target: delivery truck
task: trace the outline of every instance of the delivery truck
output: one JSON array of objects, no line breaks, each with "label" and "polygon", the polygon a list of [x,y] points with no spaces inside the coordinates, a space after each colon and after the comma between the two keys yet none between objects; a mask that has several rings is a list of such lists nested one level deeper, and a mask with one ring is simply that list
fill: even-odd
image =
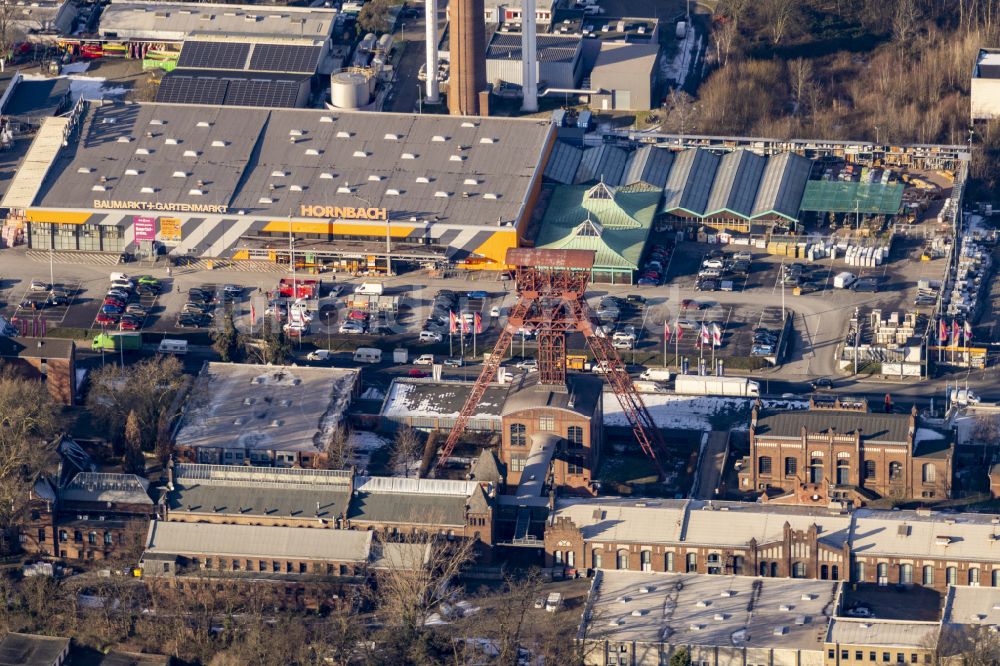
[{"label": "delivery truck", "polygon": [[713,395],[747,397],[758,397],[760,393],[759,384],[752,380],[746,378],[686,375],[677,375],[675,381],[675,392],[684,395]]},{"label": "delivery truck", "polygon": [[123,350],[127,351],[140,350],[142,346],[142,337],[140,332],[112,332],[110,333],[102,333],[93,338],[92,349],[96,350],[115,351],[119,351]]},{"label": "delivery truck", "polygon": [[666,369],[656,368],[648,368],[640,375],[640,379],[649,381],[660,382],[669,382],[672,376],[670,371]]}]

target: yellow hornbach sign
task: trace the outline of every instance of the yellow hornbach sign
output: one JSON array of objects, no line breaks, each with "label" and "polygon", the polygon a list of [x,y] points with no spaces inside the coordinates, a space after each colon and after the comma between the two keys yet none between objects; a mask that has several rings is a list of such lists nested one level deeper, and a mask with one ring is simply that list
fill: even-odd
[{"label": "yellow hornbach sign", "polygon": [[222,204],[203,204],[136,201],[103,200],[95,199],[93,208],[98,209],[132,210],[145,211],[180,212],[190,212],[224,214],[228,212],[228,205]]},{"label": "yellow hornbach sign", "polygon": [[388,213],[386,208],[359,208],[321,205],[308,205],[302,204],[300,208],[300,217],[327,218],[349,220],[388,220]]}]

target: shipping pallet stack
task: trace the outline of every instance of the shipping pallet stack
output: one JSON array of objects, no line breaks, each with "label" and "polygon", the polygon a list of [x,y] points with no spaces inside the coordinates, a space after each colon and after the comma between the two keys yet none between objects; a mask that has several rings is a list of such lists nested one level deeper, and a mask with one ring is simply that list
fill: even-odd
[{"label": "shipping pallet stack", "polygon": [[16,223],[9,223],[4,225],[0,231],[0,248],[12,247],[24,243],[24,231],[20,224]]}]

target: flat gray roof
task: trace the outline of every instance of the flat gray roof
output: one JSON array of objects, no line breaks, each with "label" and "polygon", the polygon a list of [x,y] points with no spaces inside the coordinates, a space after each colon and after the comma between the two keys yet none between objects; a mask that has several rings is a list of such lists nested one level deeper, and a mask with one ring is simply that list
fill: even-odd
[{"label": "flat gray roof", "polygon": [[751,217],[760,179],[763,175],[768,160],[764,157],[745,150],[741,149],[727,154],[722,157],[719,168],[708,199],[706,214],[710,215],[729,210],[744,217]]},{"label": "flat gray roof", "polygon": [[840,434],[847,434],[860,430],[863,442],[897,443],[903,444],[907,443],[910,416],[905,414],[889,414],[827,410],[784,410],[782,411],[763,411],[758,418],[755,432],[757,436],[800,437],[802,427],[809,433],[826,433],[834,429]]},{"label": "flat gray roof", "polygon": [[[996,560],[1000,552],[1000,516],[993,514],[962,513],[948,514],[936,512],[859,509],[853,513],[852,539],[852,552],[857,556],[908,557],[972,561],[979,562]],[[982,584],[989,584],[985,579],[987,572],[981,571]]]},{"label": "flat gray roof", "polygon": [[548,121],[537,120],[289,109],[276,109],[170,104],[89,103],[81,122],[78,139],[60,150],[34,203],[39,207],[89,209],[99,200],[228,205],[228,213],[264,217],[300,217],[300,206],[385,207],[392,221],[435,222],[493,227],[509,226],[518,220],[553,128]]},{"label": "flat gray roof", "polygon": [[[942,620],[944,624],[1000,626],[1000,587],[974,587],[963,585],[959,586],[953,585],[948,588],[948,594]],[[990,585],[989,581],[983,580],[980,585]]]},{"label": "flat gray roof", "polygon": [[65,657],[70,645],[71,638],[55,637],[24,633],[8,632],[0,642],[0,666],[54,666],[61,662],[61,657]]},{"label": "flat gray roof", "polygon": [[827,642],[835,644],[895,648],[920,648],[931,649],[936,643],[941,624],[935,622],[923,622],[845,618],[836,617],[831,621],[827,635]]},{"label": "flat gray roof", "polygon": [[[580,36],[543,34],[537,34],[536,57],[539,62],[556,62],[571,63],[575,61],[581,45],[581,40]],[[486,59],[522,61],[521,44],[522,36],[520,32],[495,32],[487,46]]]},{"label": "flat gray roof", "polygon": [[[381,412],[382,417],[395,417],[457,418],[473,386],[472,382],[446,381],[417,381],[405,379],[395,379],[391,384]],[[509,384],[491,384],[477,407],[475,419],[492,419],[499,420],[510,388]]]},{"label": "flat gray roof", "polygon": [[699,149],[687,149],[679,153],[674,160],[673,166],[667,179],[664,194],[666,211],[683,210],[695,215],[704,214],[713,184],[721,159],[719,155],[710,151]]},{"label": "flat gray roof", "polygon": [[104,9],[100,19],[99,32],[102,37],[124,39],[182,41],[192,34],[223,36],[285,38],[310,38],[323,42],[330,36],[338,12],[333,9],[306,7],[272,7],[256,5],[239,5],[200,3],[143,2],[131,0],[124,2],[112,2]]},{"label": "flat gray roof", "polygon": [[334,426],[340,422],[354,394],[359,372],[353,369],[235,364],[208,362],[204,366],[188,398],[186,409],[176,436],[177,446],[207,447],[269,451],[323,451]]},{"label": "flat gray roof", "polygon": [[814,651],[822,651],[824,635],[840,582],[698,574],[662,574],[603,570],[598,572],[591,589],[590,627],[586,637],[590,640],[654,644],[796,649]]},{"label": "flat gray roof", "polygon": [[86,472],[79,472],[59,493],[61,499],[65,501],[100,502],[147,505],[152,506],[153,502],[148,492],[149,480],[133,474]]},{"label": "flat gray roof", "polygon": [[364,562],[369,558],[373,532],[335,529],[201,523],[172,522],[153,520],[150,524],[144,557],[177,555],[206,556],[216,555],[253,558],[299,558],[303,559]]}]

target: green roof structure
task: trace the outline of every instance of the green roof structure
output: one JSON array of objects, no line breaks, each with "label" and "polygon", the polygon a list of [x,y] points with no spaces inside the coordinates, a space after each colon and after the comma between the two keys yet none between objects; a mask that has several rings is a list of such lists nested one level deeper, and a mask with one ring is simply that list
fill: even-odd
[{"label": "green roof structure", "polygon": [[901,205],[904,185],[900,183],[890,184],[811,180],[806,185],[801,206],[801,211],[847,213],[856,211],[860,213],[892,215],[898,213]]},{"label": "green roof structure", "polygon": [[655,216],[659,209],[662,190],[647,188],[613,188],[601,182],[590,187],[576,186],[558,186],[553,193],[536,241],[536,247],[548,249],[578,249],[596,251],[594,273],[628,274],[630,280],[632,271],[637,270]]}]

